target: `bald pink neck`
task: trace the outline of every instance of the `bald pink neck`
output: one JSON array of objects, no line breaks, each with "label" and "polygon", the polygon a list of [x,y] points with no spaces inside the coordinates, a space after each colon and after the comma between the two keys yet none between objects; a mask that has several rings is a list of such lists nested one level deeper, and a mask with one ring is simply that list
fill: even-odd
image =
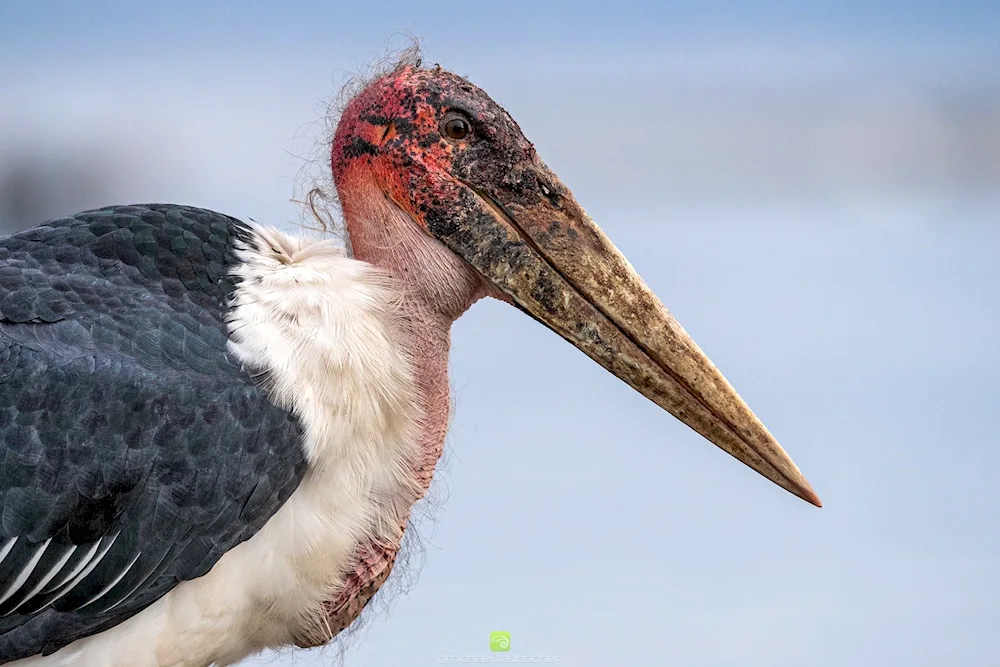
[{"label": "bald pink neck", "polygon": [[373,264],[392,276],[403,291],[403,311],[406,324],[403,341],[414,359],[419,398],[424,414],[421,436],[423,452],[419,477],[425,491],[430,483],[434,467],[441,454],[450,414],[449,387],[447,372],[451,325],[473,303],[488,292],[479,276],[446,248],[423,231],[419,226],[372,185],[370,180],[356,189],[343,187],[343,178],[339,181],[343,208],[353,255],[357,259]]}]

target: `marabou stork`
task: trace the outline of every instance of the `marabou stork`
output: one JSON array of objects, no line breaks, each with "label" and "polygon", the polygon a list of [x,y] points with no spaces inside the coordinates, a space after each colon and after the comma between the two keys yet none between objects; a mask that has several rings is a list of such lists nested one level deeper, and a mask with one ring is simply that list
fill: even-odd
[{"label": "marabou stork", "polygon": [[409,62],[374,79],[347,104],[331,144],[331,166],[349,237],[348,248],[251,224],[211,211],[175,205],[116,206],[60,218],[0,240],[0,661],[23,666],[129,667],[227,665],[263,648],[324,643],[350,624],[390,573],[412,504],[427,490],[443,445],[449,414],[448,358],[450,325],[482,296],[498,297],[530,315],[713,443],[775,483],[813,504],[821,503],[791,459],[540,158],[508,113],[477,87],[455,74]]}]

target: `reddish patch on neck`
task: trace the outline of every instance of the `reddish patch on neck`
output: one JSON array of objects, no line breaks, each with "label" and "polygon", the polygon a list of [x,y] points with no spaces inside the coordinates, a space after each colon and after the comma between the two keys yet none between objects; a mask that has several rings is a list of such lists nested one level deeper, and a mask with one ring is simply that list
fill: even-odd
[{"label": "reddish patch on neck", "polygon": [[[420,454],[411,471],[420,488],[420,498],[429,490],[437,463],[440,458],[449,421],[450,403],[447,371],[451,320],[446,320],[437,313],[431,313],[418,301],[410,301],[405,307],[408,324],[405,343],[409,348],[414,359],[419,401],[424,411],[420,424]],[[390,575],[400,547],[400,542],[369,541],[358,546],[358,554],[344,579],[342,588],[337,596],[326,603],[325,608],[332,634],[328,637],[311,638],[299,645],[310,646],[325,643],[352,623]],[[406,529],[407,517],[402,517],[401,530]]]},{"label": "reddish patch on neck", "polygon": [[[449,337],[446,329],[443,340],[435,343],[430,336],[414,339],[414,344],[421,401],[424,405],[424,418],[420,426],[421,453],[413,468],[413,474],[420,487],[422,497],[430,487],[436,465],[443,451],[444,438],[447,430],[450,404],[447,371],[448,347]],[[299,646],[307,647],[325,643],[349,626],[358,616],[391,574],[400,546],[400,542],[385,542],[369,541],[358,546],[358,553],[345,577],[339,594],[324,605],[332,635],[308,640]],[[400,528],[405,530],[408,517],[404,517]],[[441,332],[427,331],[432,334]]]}]

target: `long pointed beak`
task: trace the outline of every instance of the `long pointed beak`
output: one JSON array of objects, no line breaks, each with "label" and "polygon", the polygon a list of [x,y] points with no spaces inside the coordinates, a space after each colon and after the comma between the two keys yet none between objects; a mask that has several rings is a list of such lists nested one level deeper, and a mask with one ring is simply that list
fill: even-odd
[{"label": "long pointed beak", "polygon": [[819,498],[789,456],[714,365],[655,296],[631,265],[577,203],[568,189],[541,162],[535,162],[517,177],[517,189],[475,185],[463,179],[462,203],[467,215],[432,221],[428,229],[507,295],[517,306],[579,348],[598,363],[729,454],[778,485],[813,505],[822,506]]}]

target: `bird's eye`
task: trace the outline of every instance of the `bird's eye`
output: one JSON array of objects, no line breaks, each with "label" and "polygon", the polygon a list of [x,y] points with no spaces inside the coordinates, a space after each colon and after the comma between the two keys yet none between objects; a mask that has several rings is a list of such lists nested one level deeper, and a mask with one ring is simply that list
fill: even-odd
[{"label": "bird's eye", "polygon": [[450,139],[455,140],[465,139],[471,132],[471,127],[469,121],[461,116],[451,115],[444,120],[443,125],[443,134]]}]

